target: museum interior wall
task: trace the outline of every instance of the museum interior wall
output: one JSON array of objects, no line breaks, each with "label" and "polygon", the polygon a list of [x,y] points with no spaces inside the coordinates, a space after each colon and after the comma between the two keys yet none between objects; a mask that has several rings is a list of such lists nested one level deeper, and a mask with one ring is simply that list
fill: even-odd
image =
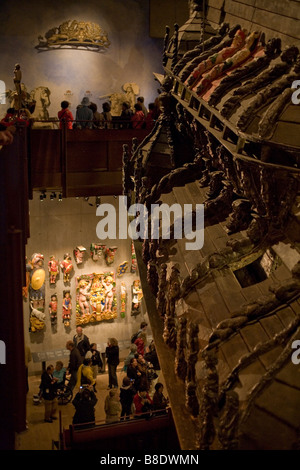
[{"label": "museum interior wall", "polygon": [[[153,71],[161,70],[162,39],[149,37],[149,1],[124,0],[103,1],[89,0],[83,2],[69,2],[65,0],[58,2],[32,1],[29,5],[19,0],[15,2],[1,2],[1,18],[0,35],[3,46],[1,53],[3,66],[0,79],[4,82],[6,90],[14,90],[13,73],[15,63],[20,63],[22,72],[22,80],[29,94],[39,87],[44,87],[50,90],[50,103],[48,110],[50,117],[57,117],[61,101],[67,99],[71,104],[70,110],[74,113],[83,96],[88,95],[91,101],[96,103],[101,112],[101,104],[108,99],[107,95],[114,93],[124,93],[123,85],[134,82],[137,86],[136,93],[144,96],[147,104],[157,97],[157,85],[153,79]],[[106,38],[104,46],[99,51],[94,48],[69,50],[61,48],[52,49],[38,48],[55,29],[65,22],[73,20],[97,24]],[[8,106],[8,102],[0,105],[0,113],[2,118]],[[160,36],[164,35],[164,26]]]},{"label": "museum interior wall", "polygon": [[[126,357],[130,342],[130,338],[139,328],[141,321],[147,320],[147,313],[141,298],[139,309],[132,312],[132,285],[139,277],[135,261],[135,252],[132,257],[132,242],[130,238],[119,240],[99,240],[96,233],[96,226],[102,218],[96,215],[95,197],[88,200],[81,198],[69,198],[61,200],[50,200],[50,192],[41,203],[39,193],[35,191],[33,199],[30,203],[30,225],[31,235],[26,248],[27,259],[29,264],[29,274],[32,280],[32,272],[30,262],[34,254],[41,254],[43,258],[41,266],[45,273],[45,280],[43,284],[43,294],[39,297],[45,301],[40,305],[38,295],[30,296],[30,285],[28,296],[24,298],[24,330],[25,343],[29,345],[33,356],[33,362],[29,365],[31,374],[40,372],[44,361],[48,364],[60,358],[68,364],[69,353],[65,347],[68,340],[73,339],[76,325],[81,325],[91,342],[97,343],[99,351],[103,353],[109,337],[114,337],[119,341],[120,355]],[[100,316],[92,315],[84,318],[77,302],[79,290],[78,284],[86,275],[111,274],[115,281],[112,313]],[[59,267],[55,282],[51,283],[48,265],[51,255],[61,264],[66,253],[70,254],[72,266],[69,281],[65,281],[63,270]],[[72,308],[69,322],[63,320],[63,305],[64,291],[70,291]],[[108,203],[115,207],[117,218],[117,234],[119,223],[119,198],[101,197],[101,204]],[[57,313],[53,322],[49,305],[55,293],[57,297]],[[98,309],[91,299],[89,306],[90,313],[108,311],[103,306]],[[77,263],[74,254],[75,247],[80,247],[83,255],[81,261]],[[33,305],[43,314],[31,321]],[[105,252],[105,248],[113,248],[108,259]],[[124,291],[126,295],[125,306],[122,304]],[[87,293],[93,299],[91,289],[87,289]],[[99,251],[93,250],[95,245],[101,247]]]}]

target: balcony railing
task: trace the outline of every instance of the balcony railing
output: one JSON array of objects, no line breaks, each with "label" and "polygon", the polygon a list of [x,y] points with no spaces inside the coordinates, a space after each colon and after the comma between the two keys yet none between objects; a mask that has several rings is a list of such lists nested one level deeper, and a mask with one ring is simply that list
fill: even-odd
[{"label": "balcony railing", "polygon": [[61,191],[64,197],[103,195],[122,195],[122,165],[123,145],[127,144],[130,150],[132,146],[132,141],[135,137],[139,144],[150,131],[146,128],[130,128],[131,123],[127,121],[116,120],[104,123],[105,128],[79,128],[84,126],[85,122],[79,121],[76,128],[68,129],[66,121],[61,124],[56,121],[34,121],[33,126],[28,126],[28,142],[29,178],[31,190],[45,190],[49,189]]}]

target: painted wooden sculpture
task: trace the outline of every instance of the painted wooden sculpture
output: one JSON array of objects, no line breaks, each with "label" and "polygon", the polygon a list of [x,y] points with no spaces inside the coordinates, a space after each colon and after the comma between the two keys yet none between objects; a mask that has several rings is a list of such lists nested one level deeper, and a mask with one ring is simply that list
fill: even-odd
[{"label": "painted wooden sculpture", "polygon": [[90,251],[93,261],[97,261],[102,257],[104,252],[106,248],[106,245],[105,245],[93,243],[90,246]]},{"label": "painted wooden sculpture", "polygon": [[105,250],[105,258],[107,266],[109,266],[113,264],[114,262],[115,254],[117,250],[117,247],[113,246],[115,247],[107,247]]},{"label": "painted wooden sculpture", "polygon": [[120,314],[121,318],[125,318],[126,311],[127,295],[126,286],[124,282],[122,282],[121,285],[121,296],[120,294],[121,301]]},{"label": "painted wooden sculpture", "polygon": [[57,298],[57,294],[52,294],[51,296],[51,300],[49,304],[49,309],[50,319],[51,325],[55,325],[57,321],[57,309],[58,305]]},{"label": "painted wooden sculpture", "polygon": [[73,265],[71,259],[71,257],[69,253],[67,253],[64,255],[64,259],[61,263],[60,266],[63,271],[64,277],[64,282],[67,283],[70,281],[70,275],[73,270]]},{"label": "painted wooden sculpture", "polygon": [[127,271],[128,267],[128,261],[125,261],[119,265],[117,270],[117,274],[119,278],[120,277]]},{"label": "painted wooden sculpture", "polygon": [[217,79],[217,78],[231,69],[246,61],[256,49],[260,35],[260,32],[254,31],[247,37],[245,45],[242,49],[237,51],[233,56],[228,58],[222,62],[217,64],[207,73],[203,74],[199,82],[194,86],[193,90],[199,95],[201,94],[210,87],[213,80]]},{"label": "painted wooden sculpture", "polygon": [[50,259],[48,263],[48,267],[50,284],[55,284],[56,282],[57,277],[59,273],[59,261],[57,260],[56,259],[54,255],[50,256]]},{"label": "painted wooden sculpture", "polygon": [[79,325],[105,320],[109,320],[117,317],[116,286],[114,272],[106,272],[102,273],[85,274],[77,277],[76,282],[76,324]]},{"label": "painted wooden sculpture", "polygon": [[136,273],[137,267],[137,263],[135,250],[133,241],[132,240],[131,249],[132,258],[131,265],[131,273]]},{"label": "painted wooden sculpture", "polygon": [[132,302],[131,315],[133,316],[139,314],[141,311],[141,300],[143,297],[143,293],[141,287],[139,278],[133,282],[132,289]]},{"label": "painted wooden sculpture", "polygon": [[66,327],[68,327],[70,324],[72,308],[70,291],[68,290],[66,291],[64,291],[63,304],[62,302],[63,310],[63,315],[62,313],[63,318],[63,322]]},{"label": "painted wooden sculpture", "polygon": [[36,253],[32,256],[30,264],[32,268],[30,272],[29,294],[30,306],[30,332],[35,332],[43,329],[45,325],[45,315],[44,311],[45,303],[45,271],[43,267],[44,263],[44,256],[40,253]]},{"label": "painted wooden sculpture", "polygon": [[83,261],[84,255],[86,251],[86,248],[80,245],[74,249],[74,257],[77,265],[82,263]]},{"label": "painted wooden sculpture", "polygon": [[243,47],[245,43],[245,39],[246,35],[244,30],[240,29],[235,33],[235,35],[230,46],[224,48],[200,63],[192,72],[185,82],[186,85],[194,89],[203,74],[213,68],[214,66],[223,62],[230,57],[232,57],[237,51]]}]

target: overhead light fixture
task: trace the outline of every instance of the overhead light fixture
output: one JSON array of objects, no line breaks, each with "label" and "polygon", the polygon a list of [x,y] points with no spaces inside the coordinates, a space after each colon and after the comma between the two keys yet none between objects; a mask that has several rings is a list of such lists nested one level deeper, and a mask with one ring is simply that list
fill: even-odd
[{"label": "overhead light fixture", "polygon": [[59,193],[59,196],[58,199],[60,203],[62,200],[62,195],[63,194]]},{"label": "overhead light fixture", "polygon": [[53,201],[56,197],[56,193],[54,192],[53,191],[50,195],[50,200]]}]

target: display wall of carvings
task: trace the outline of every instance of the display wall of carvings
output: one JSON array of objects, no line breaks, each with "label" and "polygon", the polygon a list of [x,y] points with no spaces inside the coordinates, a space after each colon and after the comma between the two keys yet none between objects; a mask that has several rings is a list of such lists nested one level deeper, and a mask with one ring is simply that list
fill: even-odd
[{"label": "display wall of carvings", "polygon": [[[84,245],[80,243],[76,244],[75,248],[70,247],[63,255],[58,256],[55,251],[59,252],[57,248],[52,254],[47,256],[47,277],[44,268],[44,254],[34,253],[27,262],[27,279],[26,284],[23,288],[23,296],[27,311],[29,305],[29,332],[35,335],[40,332],[46,335],[56,333],[61,330],[61,323],[66,333],[70,332],[72,325],[99,325],[108,322],[112,323],[118,319],[127,322],[132,315],[136,317],[142,313],[141,300],[143,295],[140,286],[137,270],[136,258],[132,239],[122,241],[122,247],[119,240],[117,245],[112,245],[97,241]],[[119,248],[123,257],[125,246],[129,259],[121,262],[120,257],[116,258]],[[48,305],[45,311],[45,301]]]}]

